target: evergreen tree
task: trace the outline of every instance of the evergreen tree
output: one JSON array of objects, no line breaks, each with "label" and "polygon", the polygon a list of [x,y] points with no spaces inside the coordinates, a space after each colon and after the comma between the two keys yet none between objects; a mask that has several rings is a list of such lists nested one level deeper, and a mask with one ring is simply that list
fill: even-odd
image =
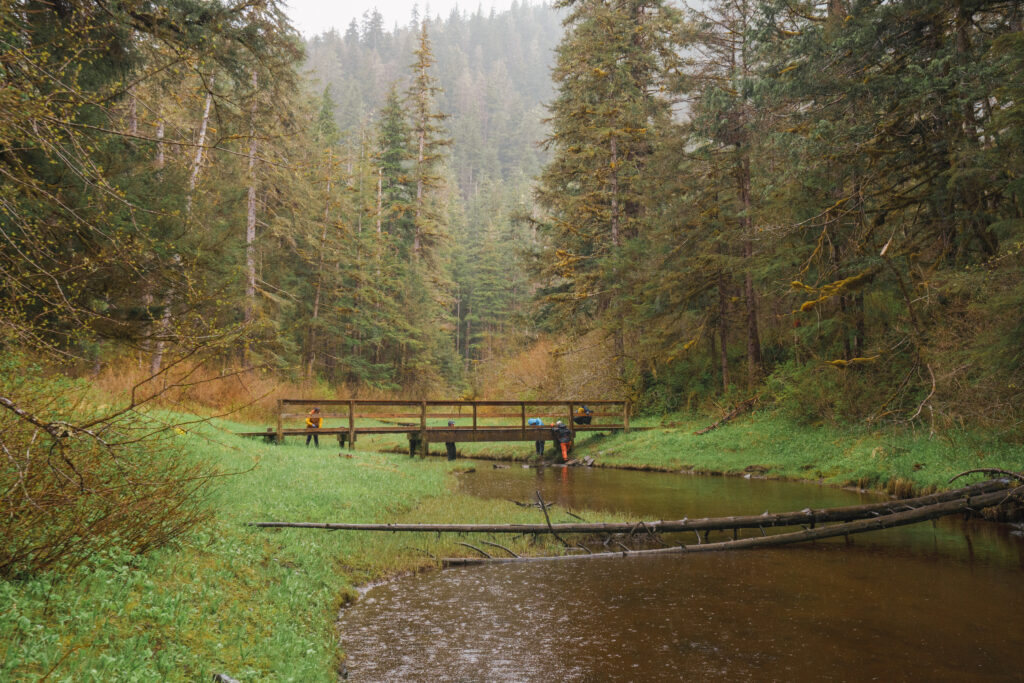
[{"label": "evergreen tree", "polygon": [[571,10],[565,21],[568,33],[559,48],[554,76],[560,90],[551,107],[552,136],[546,141],[554,156],[541,175],[536,197],[548,212],[547,225],[551,253],[545,264],[545,276],[559,289],[550,295],[564,320],[586,330],[594,316],[617,338],[620,378],[625,380],[623,319],[631,315],[628,293],[632,268],[626,243],[641,236],[646,216],[645,197],[648,165],[654,148],[655,132],[669,122],[670,102],[659,94],[675,65],[674,10],[661,0],[633,0],[611,3],[594,0],[572,0],[559,4]]},{"label": "evergreen tree", "polygon": [[411,147],[409,124],[406,111],[393,84],[380,114],[377,129],[377,181],[376,218],[377,232],[390,234],[403,255],[410,255],[417,228],[414,221],[416,188],[412,176],[413,153]]},{"label": "evergreen tree", "polygon": [[420,256],[421,248],[426,242],[429,250],[443,235],[442,217],[437,199],[443,191],[443,181],[440,169],[451,141],[446,137],[442,122],[447,116],[436,110],[435,99],[441,90],[430,68],[436,64],[431,51],[427,22],[423,22],[417,48],[414,53],[417,60],[411,65],[412,79],[406,97],[410,120],[410,134],[414,149],[414,163],[412,175],[416,190],[413,206],[414,219],[413,252],[414,257]]}]

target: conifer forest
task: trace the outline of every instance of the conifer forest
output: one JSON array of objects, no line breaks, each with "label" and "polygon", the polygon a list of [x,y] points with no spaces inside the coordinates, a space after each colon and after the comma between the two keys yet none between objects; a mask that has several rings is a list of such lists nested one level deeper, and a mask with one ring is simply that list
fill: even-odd
[{"label": "conifer forest", "polygon": [[[689,6],[668,0],[568,0],[431,16],[414,11],[405,24],[390,26],[374,11],[345,28],[305,39],[291,26],[280,0],[0,0],[0,346],[6,378],[33,372],[89,378],[118,367],[161,378],[203,363],[225,376],[253,373],[359,396],[623,397],[652,414],[756,400],[802,420],[950,427],[981,426],[1015,438],[1024,435],[1024,7],[1020,0],[709,0]],[[10,413],[35,400],[12,379],[0,393]]]}]

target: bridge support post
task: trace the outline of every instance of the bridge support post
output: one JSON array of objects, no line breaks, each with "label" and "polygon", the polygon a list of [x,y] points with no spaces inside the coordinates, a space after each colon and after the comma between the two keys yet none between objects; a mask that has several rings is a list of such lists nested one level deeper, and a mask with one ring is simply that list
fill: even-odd
[{"label": "bridge support post", "polygon": [[349,450],[353,450],[354,446],[355,438],[354,413],[354,400],[349,400],[348,405],[348,419],[349,423],[348,446]]},{"label": "bridge support post", "polygon": [[420,431],[420,445],[421,457],[426,457],[428,453],[428,449],[426,417],[427,405],[426,401],[422,401],[421,404]]},{"label": "bridge support post", "polygon": [[280,445],[283,443],[283,416],[282,418],[283,410],[283,399],[277,399],[276,438],[276,443]]},{"label": "bridge support post", "polygon": [[575,433],[574,410],[574,404],[570,403],[568,405],[568,419],[566,423],[570,430],[572,434],[572,439],[574,443],[575,440]]}]

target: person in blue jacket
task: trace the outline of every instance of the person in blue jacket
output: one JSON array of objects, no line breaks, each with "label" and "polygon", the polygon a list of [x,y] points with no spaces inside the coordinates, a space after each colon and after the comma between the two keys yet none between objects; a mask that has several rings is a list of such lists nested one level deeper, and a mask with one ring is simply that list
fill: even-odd
[{"label": "person in blue jacket", "polygon": [[[542,458],[544,451],[545,440],[537,440],[535,443],[535,448],[537,456]],[[527,425],[532,426],[543,426],[543,421],[539,418],[528,418]]]},{"label": "person in blue jacket", "polygon": [[[451,461],[456,459],[456,446],[455,442],[445,442],[447,458],[450,462]],[[454,428],[456,422],[452,419],[448,419],[448,425],[450,428]]]}]

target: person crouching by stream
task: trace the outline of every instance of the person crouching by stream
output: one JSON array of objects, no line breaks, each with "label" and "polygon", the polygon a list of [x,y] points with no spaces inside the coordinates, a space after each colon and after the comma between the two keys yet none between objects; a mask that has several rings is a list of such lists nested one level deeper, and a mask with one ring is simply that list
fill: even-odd
[{"label": "person crouching by stream", "polygon": [[[449,441],[445,443],[447,455],[447,460],[452,461],[456,459],[456,445],[454,441]],[[455,428],[455,421],[452,419],[448,419],[448,428]]]},{"label": "person crouching by stream", "polygon": [[563,462],[568,462],[568,454],[572,446],[572,441],[573,435],[571,430],[559,419],[553,429],[554,438],[560,446]]},{"label": "person crouching by stream", "polygon": [[319,448],[318,436],[317,431],[322,425],[322,420],[319,407],[314,407],[309,413],[305,421],[307,431],[306,446],[308,447],[312,439],[316,448]]}]

